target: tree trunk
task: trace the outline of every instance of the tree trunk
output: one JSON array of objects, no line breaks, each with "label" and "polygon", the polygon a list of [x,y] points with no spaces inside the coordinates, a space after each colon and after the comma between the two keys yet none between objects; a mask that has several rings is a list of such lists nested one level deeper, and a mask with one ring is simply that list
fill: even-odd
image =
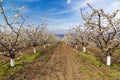
[{"label": "tree trunk", "polygon": [[44,48],[46,48],[46,45],[44,45]]},{"label": "tree trunk", "polygon": [[76,44],[76,49],[78,49],[78,46]]},{"label": "tree trunk", "polygon": [[36,47],[33,47],[34,53],[36,53]]},{"label": "tree trunk", "polygon": [[86,50],[86,47],[83,47],[83,51],[85,54]]},{"label": "tree trunk", "polygon": [[11,58],[11,65],[12,67],[16,65],[15,64],[14,58]]},{"label": "tree trunk", "polygon": [[107,56],[106,65],[110,66],[111,64],[111,56],[109,55]]}]

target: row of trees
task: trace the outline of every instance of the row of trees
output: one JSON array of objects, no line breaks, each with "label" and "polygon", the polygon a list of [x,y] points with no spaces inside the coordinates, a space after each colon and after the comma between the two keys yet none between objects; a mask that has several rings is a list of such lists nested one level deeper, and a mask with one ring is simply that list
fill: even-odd
[{"label": "row of trees", "polygon": [[90,42],[90,36],[89,38],[90,33],[85,29],[84,25],[79,25],[74,28],[70,29],[66,35],[65,36],[65,41],[66,43],[72,45],[70,46],[75,46],[76,49],[78,49],[78,45],[80,45],[84,48],[83,49],[84,54],[86,52],[86,48]]},{"label": "row of trees", "polygon": [[[17,53],[21,53],[21,51],[27,48],[32,46],[33,48],[33,52],[36,53],[36,46],[42,44],[44,44],[44,49],[45,47],[45,45],[49,44],[50,46],[50,43],[55,43],[57,38],[55,35],[47,31],[46,27],[47,25],[47,21],[46,17],[45,20],[41,20],[40,24],[37,26],[33,24],[27,24],[24,22],[28,19],[20,13],[20,12],[26,8],[25,6],[24,6],[18,10],[15,6],[12,0],[10,0],[13,8],[12,13],[11,12],[8,16],[8,14],[4,8],[3,7],[3,0],[0,0],[0,16],[2,20],[2,22],[0,24],[0,47],[3,48],[2,52],[0,54],[1,55],[8,57],[10,57],[11,61],[11,66],[15,66],[15,62],[14,60],[15,56]],[[9,16],[10,15],[12,16]]]},{"label": "row of trees", "polygon": [[69,30],[67,34],[66,35],[65,40],[68,44],[77,45],[75,46],[80,45],[84,46],[83,47],[83,52],[86,52],[86,49],[85,48],[92,43],[92,45],[95,44],[97,48],[99,48],[102,52],[103,55],[104,53],[107,57],[106,65],[110,66],[111,64],[111,57],[115,50],[119,48],[120,48],[119,43],[120,45],[120,18],[118,17],[119,13],[118,14],[119,10],[117,10],[111,14],[108,14],[103,11],[103,9],[95,9],[89,4],[87,4],[88,6],[92,11],[92,13],[83,13],[83,11],[84,10],[80,9],[82,18],[83,18],[84,22],[82,25],[77,26],[74,28]]},{"label": "row of trees", "polygon": [[[92,13],[83,13],[83,11],[81,8],[81,14],[84,21],[81,25],[75,26],[75,28],[70,29],[67,34],[66,34],[64,39],[66,43],[70,45],[74,45],[76,48],[77,50],[79,44],[80,45],[83,47],[83,51],[84,53],[86,52],[86,48],[88,45],[95,44],[102,52],[104,54],[107,56],[107,60],[106,63],[109,67],[111,64],[111,57],[115,50],[120,47],[119,45],[120,39],[120,18],[117,17],[119,10],[117,10],[111,14],[107,14],[102,10],[104,9],[95,9],[89,4],[87,4],[88,6],[92,11]],[[58,41],[58,38],[54,35],[48,32],[46,28],[47,24],[47,19],[41,21],[39,25],[30,24],[26,24],[25,22],[27,18],[20,13],[20,12],[26,8],[25,6],[24,6],[18,10],[15,6],[12,0],[10,0],[13,7],[12,14],[10,14],[11,16],[8,15],[2,5],[3,1],[4,0],[0,0],[0,14],[2,21],[0,24],[0,47],[3,48],[3,51],[1,51],[5,53],[0,53],[0,54],[11,58],[11,66],[13,66],[15,65],[14,60],[16,54],[27,48],[32,46],[33,48],[33,52],[36,53],[36,46],[42,44],[44,44],[44,48],[45,48],[47,44],[48,46],[52,43],[54,43]]]}]

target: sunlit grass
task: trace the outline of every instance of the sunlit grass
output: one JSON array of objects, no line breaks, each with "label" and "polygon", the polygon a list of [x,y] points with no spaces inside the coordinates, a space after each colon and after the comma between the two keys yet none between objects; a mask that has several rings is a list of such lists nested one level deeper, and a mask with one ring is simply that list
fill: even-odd
[{"label": "sunlit grass", "polygon": [[117,68],[119,67],[116,65],[107,66],[103,63],[99,61],[99,59],[91,54],[90,53],[92,52],[89,51],[89,54],[81,52],[75,49],[72,50],[76,53],[77,53],[76,59],[77,59],[79,64],[82,66],[79,71],[84,75],[83,77],[90,80],[115,80],[120,78],[120,71],[114,69]]},{"label": "sunlit grass", "polygon": [[115,52],[116,53],[120,53],[120,49],[116,49]]},{"label": "sunlit grass", "polygon": [[38,52],[40,53],[30,54],[24,54],[18,59],[17,57],[15,60],[15,66],[14,67],[10,67],[10,63],[6,63],[0,66],[0,80],[1,80],[3,76],[8,76],[12,75],[16,72],[22,68],[24,68],[24,64],[27,63],[34,61],[33,60],[41,55],[42,55],[43,52]]}]

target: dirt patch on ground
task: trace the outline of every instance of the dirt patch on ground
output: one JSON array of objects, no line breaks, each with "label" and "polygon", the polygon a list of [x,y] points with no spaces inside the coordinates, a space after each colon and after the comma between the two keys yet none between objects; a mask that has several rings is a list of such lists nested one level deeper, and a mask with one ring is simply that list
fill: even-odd
[{"label": "dirt patch on ground", "polygon": [[31,63],[28,64],[24,67],[25,68],[19,71],[14,75],[9,78],[9,80],[23,80],[21,79],[28,80],[83,80],[79,77],[83,75],[78,74],[80,73],[79,72],[80,65],[76,62],[74,53],[70,47],[65,44],[61,43],[59,43],[59,44],[47,51],[46,52],[44,55],[39,58],[35,60]]}]

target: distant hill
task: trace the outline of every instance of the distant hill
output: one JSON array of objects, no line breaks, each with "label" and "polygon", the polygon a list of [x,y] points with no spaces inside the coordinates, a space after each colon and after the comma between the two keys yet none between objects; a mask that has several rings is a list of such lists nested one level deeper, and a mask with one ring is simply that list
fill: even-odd
[{"label": "distant hill", "polygon": [[57,34],[55,35],[61,38],[64,38],[64,35],[66,34]]}]

